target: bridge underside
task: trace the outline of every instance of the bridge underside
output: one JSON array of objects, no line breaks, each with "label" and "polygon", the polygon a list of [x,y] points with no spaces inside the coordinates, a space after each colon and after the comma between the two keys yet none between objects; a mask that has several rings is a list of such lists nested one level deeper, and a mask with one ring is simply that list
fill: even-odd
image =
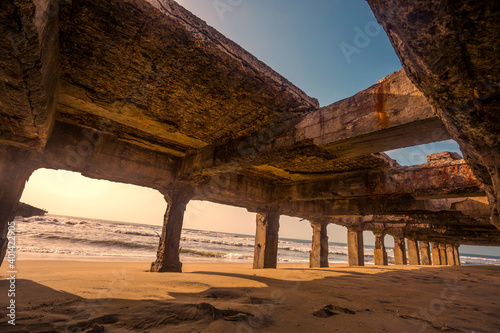
[{"label": "bridge underside", "polygon": [[[349,98],[324,107],[250,54],[171,0],[154,1],[113,0],[47,1],[42,3],[26,1],[3,1],[0,7],[0,64],[2,85],[0,91],[0,207],[0,230],[3,236],[29,175],[38,168],[72,170],[89,177],[150,187],[164,194],[169,205],[155,270],[165,267],[180,270],[176,254],[185,205],[190,200],[204,200],[242,207],[257,213],[263,239],[272,244],[277,229],[267,230],[263,225],[275,226],[279,214],[295,216],[320,224],[336,223],[354,230],[367,230],[441,244],[500,245],[500,233],[497,222],[498,194],[494,162],[474,158],[486,150],[498,154],[498,129],[493,125],[489,130],[497,136],[476,152],[473,145],[465,146],[462,133],[475,141],[474,131],[449,125],[461,122],[459,118],[447,117],[444,105],[416,77],[410,60],[403,62],[405,69],[391,74],[372,86]],[[389,150],[444,140],[454,137],[466,152],[466,162],[455,154],[443,153],[429,156],[426,164],[403,168],[382,152]],[[496,104],[491,101],[493,94],[480,111],[494,118]],[[451,86],[457,82],[438,81]],[[316,228],[315,234],[321,235],[321,228]],[[373,4],[376,15],[380,8]],[[167,241],[174,245],[165,247]]]}]

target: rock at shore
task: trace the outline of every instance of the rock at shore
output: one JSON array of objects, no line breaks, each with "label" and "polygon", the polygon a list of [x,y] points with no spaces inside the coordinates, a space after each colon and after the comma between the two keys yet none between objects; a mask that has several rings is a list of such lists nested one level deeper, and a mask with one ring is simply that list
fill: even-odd
[{"label": "rock at shore", "polygon": [[47,212],[46,210],[35,207],[25,203],[20,202],[17,209],[16,214],[16,216],[26,217],[37,216],[44,216]]}]

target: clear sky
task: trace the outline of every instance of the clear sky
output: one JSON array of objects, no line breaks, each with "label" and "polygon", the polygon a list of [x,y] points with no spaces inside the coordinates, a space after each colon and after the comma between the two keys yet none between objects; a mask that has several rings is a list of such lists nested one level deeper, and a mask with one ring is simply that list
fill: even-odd
[{"label": "clear sky", "polygon": [[[400,69],[401,65],[385,33],[377,23],[365,0],[286,0],[178,0],[179,3],[255,56],[302,89],[309,95],[318,99],[321,105],[326,105],[350,96],[370,86],[385,76]],[[71,172],[47,170],[38,170],[32,175],[23,194],[22,201],[47,209],[48,213],[161,225],[166,205],[161,195],[156,191],[135,186],[88,179]],[[255,215],[243,209],[218,205],[205,202],[191,202],[188,206],[184,227],[188,228],[252,234],[255,230]],[[408,149],[392,151],[389,155],[404,165],[424,163],[426,154],[447,150],[459,151],[456,142],[449,141]],[[310,239],[311,229],[307,221],[300,222],[297,218],[281,217],[280,237]],[[333,225],[329,227],[330,241],[346,242],[346,232],[344,228]],[[373,244],[373,236],[366,233],[366,244]],[[388,239],[388,245],[392,245],[392,241]]]}]

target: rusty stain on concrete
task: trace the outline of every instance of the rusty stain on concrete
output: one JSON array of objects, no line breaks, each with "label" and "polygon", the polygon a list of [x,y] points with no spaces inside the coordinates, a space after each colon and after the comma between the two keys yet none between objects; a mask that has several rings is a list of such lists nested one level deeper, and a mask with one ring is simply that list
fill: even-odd
[{"label": "rusty stain on concrete", "polygon": [[377,124],[379,128],[384,129],[388,128],[389,122],[388,115],[386,111],[386,104],[387,94],[391,91],[387,85],[387,81],[383,81],[379,86],[376,93],[376,106],[377,120]]}]

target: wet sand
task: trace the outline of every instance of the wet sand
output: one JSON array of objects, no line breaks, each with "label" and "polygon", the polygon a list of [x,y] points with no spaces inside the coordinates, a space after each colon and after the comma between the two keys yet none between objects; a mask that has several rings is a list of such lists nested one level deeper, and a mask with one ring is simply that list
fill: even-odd
[{"label": "wet sand", "polygon": [[310,269],[305,265],[279,265],[278,269],[252,270],[250,264],[184,263],[184,273],[150,273],[148,262],[118,262],[43,260],[18,260],[15,286],[16,326],[8,325],[7,308],[9,300],[6,261],[1,268],[0,294],[1,308],[0,327],[2,332],[254,332],[432,332],[443,331],[466,332],[500,332],[500,267],[473,266],[451,267],[425,267],[367,266],[363,268],[350,268],[344,265],[337,265],[324,269]]}]

